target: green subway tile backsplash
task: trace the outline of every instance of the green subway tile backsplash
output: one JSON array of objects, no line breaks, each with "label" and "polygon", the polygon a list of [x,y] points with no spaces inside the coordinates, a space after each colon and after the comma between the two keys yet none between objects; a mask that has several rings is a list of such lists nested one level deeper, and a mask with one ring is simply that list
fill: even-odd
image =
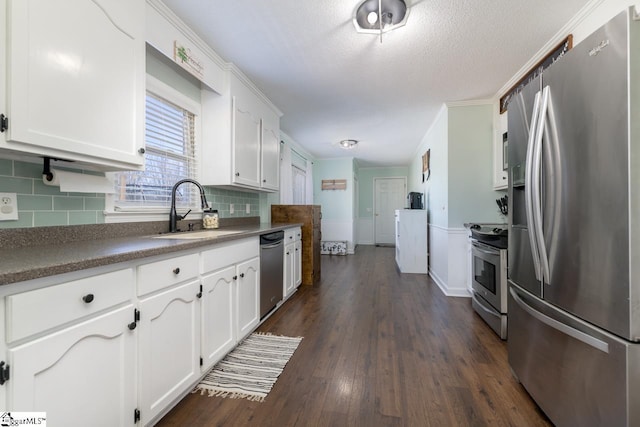
[{"label": "green subway tile backsplash", "polygon": [[19,194],[17,197],[18,205],[19,209],[23,211],[49,211],[53,209],[53,202],[52,197],[48,196],[36,195],[27,195]]},{"label": "green subway tile backsplash", "polygon": [[3,178],[0,184],[1,192],[17,193],[22,194],[32,194],[33,184],[33,179],[23,178],[6,177],[8,178]]},{"label": "green subway tile backsplash", "polygon": [[14,176],[17,177],[28,177],[26,178],[41,177],[42,175],[43,167],[41,164],[37,164],[18,161],[14,161]]},{"label": "green subway tile backsplash", "polygon": [[105,201],[104,197],[85,197],[84,200],[84,208],[85,210],[94,211],[103,211],[105,208]]},{"label": "green subway tile backsplash", "polygon": [[86,211],[79,212],[69,212],[69,225],[96,224],[96,212]]},{"label": "green subway tile backsplash", "polygon": [[[0,228],[16,228],[63,225],[96,224],[104,223],[105,198],[104,194],[86,193],[70,193],[60,192],[58,186],[47,186],[42,181],[42,164],[5,159],[0,158],[0,192],[17,193],[19,220],[15,221],[0,221]],[[260,216],[260,199],[259,194],[211,187],[205,187],[207,199],[211,204],[213,209],[217,209],[221,218],[237,217]],[[235,212],[230,214],[230,206],[233,202]],[[250,204],[250,214],[246,213],[246,204]],[[82,171],[89,174],[101,174],[94,171]]]},{"label": "green subway tile backsplash", "polygon": [[84,199],[81,197],[57,196],[53,198],[55,211],[80,211],[84,210]]},{"label": "green subway tile backsplash", "polygon": [[33,224],[35,227],[46,226],[64,225],[68,225],[68,212],[54,212],[48,211],[50,212],[41,211],[43,212],[34,212],[34,217]]},{"label": "green subway tile backsplash", "polygon": [[12,174],[13,162],[10,160],[4,159],[0,159],[0,176],[11,176]]}]

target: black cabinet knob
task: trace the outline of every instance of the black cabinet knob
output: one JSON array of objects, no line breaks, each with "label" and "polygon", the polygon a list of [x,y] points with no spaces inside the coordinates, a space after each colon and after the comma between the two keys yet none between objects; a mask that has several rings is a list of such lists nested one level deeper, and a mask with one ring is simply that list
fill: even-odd
[{"label": "black cabinet knob", "polygon": [[138,150],[139,154],[144,154],[146,152],[145,148],[141,148]]},{"label": "black cabinet knob", "polygon": [[173,271],[173,273],[177,275],[178,274],[180,273],[180,268],[175,268]]},{"label": "black cabinet knob", "polygon": [[239,171],[238,173],[237,171],[235,174],[236,177],[239,177],[240,175]]},{"label": "black cabinet knob", "polygon": [[94,295],[92,294],[88,294],[84,296],[83,295],[82,299],[86,304],[91,303],[94,299]]},{"label": "black cabinet knob", "polygon": [[234,281],[238,279],[238,276],[236,275],[234,275],[233,278]]},{"label": "black cabinet knob", "polygon": [[245,274],[243,273],[241,273],[240,276],[242,278],[244,278]]},{"label": "black cabinet knob", "polygon": [[128,329],[132,330],[136,329],[137,325],[137,321],[136,323],[135,321],[128,324]]}]

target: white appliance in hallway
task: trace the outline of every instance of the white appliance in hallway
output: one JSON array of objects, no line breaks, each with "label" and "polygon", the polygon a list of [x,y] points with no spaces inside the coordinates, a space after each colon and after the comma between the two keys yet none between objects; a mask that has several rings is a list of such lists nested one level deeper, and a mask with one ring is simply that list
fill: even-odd
[{"label": "white appliance in hallway", "polygon": [[635,9],[631,8],[617,16],[566,54],[523,88],[508,105],[509,164],[511,176],[509,188],[509,294],[508,298],[509,328],[508,350],[510,366],[521,383],[556,426],[640,426],[640,161],[640,20]]},{"label": "white appliance in hallway", "polygon": [[428,223],[426,210],[410,209],[395,210],[395,223],[396,237],[395,241],[396,263],[401,273],[420,273],[424,274],[428,273]]}]

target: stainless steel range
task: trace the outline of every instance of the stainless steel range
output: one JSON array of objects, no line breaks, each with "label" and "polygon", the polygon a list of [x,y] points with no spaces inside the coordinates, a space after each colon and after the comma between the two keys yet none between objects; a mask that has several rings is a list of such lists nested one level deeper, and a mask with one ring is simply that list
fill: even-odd
[{"label": "stainless steel range", "polygon": [[504,341],[507,337],[507,249],[508,233],[506,225],[484,224],[470,224],[472,239],[472,307]]}]

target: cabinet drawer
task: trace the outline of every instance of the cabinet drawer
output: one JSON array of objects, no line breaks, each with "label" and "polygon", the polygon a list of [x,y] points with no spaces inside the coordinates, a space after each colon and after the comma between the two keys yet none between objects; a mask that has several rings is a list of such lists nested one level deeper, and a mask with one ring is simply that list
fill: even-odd
[{"label": "cabinet drawer", "polygon": [[258,238],[248,238],[246,239],[230,242],[217,245],[212,249],[202,252],[203,273],[214,271],[227,266],[235,264],[241,261],[259,256],[259,242]]},{"label": "cabinet drawer", "polygon": [[142,265],[138,267],[138,295],[142,295],[180,283],[198,276],[199,272],[199,254],[190,254],[150,263]]},{"label": "cabinet drawer", "polygon": [[296,228],[292,228],[284,230],[285,232],[284,238],[285,244],[296,241],[301,240],[301,229],[302,228],[298,227]]},{"label": "cabinet drawer", "polygon": [[7,341],[12,342],[97,312],[124,302],[131,299],[133,287],[133,269],[126,269],[68,282],[62,284],[13,295],[6,297]]}]

